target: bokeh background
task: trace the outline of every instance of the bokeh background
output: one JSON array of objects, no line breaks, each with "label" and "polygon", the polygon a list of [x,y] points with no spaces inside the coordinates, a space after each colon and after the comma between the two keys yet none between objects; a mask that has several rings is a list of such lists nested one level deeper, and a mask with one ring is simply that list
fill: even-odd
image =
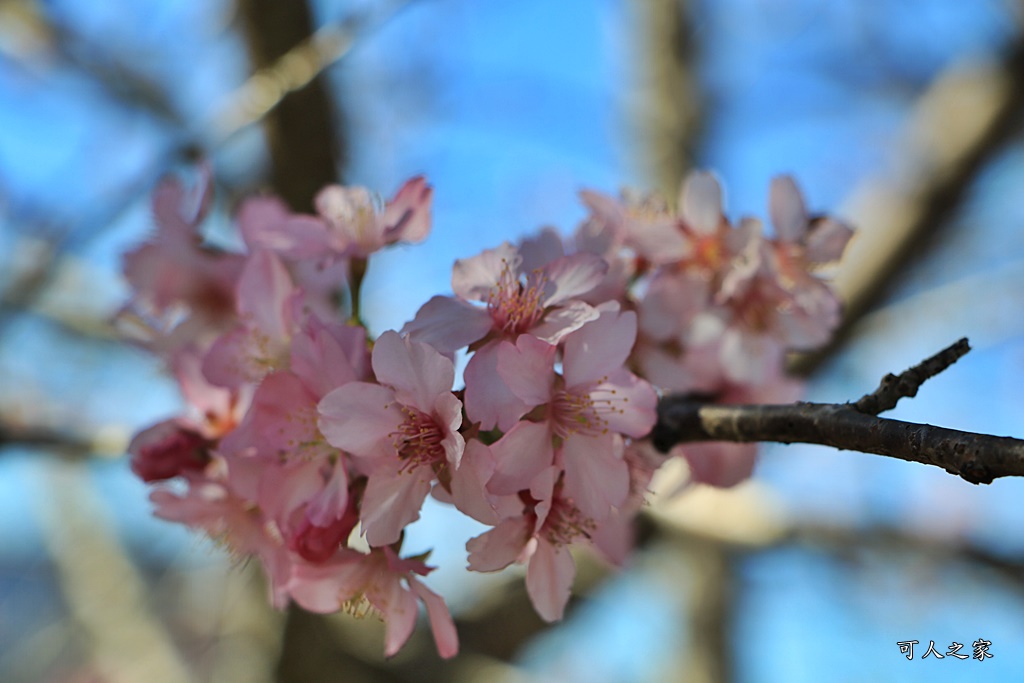
[{"label": "bokeh background", "polygon": [[[151,518],[145,487],[131,477],[123,453],[131,432],[176,412],[179,397],[155,360],[119,342],[110,320],[126,297],[119,256],[150,231],[148,192],[171,171],[189,178],[197,156],[212,159],[218,185],[213,228],[230,241],[230,210],[249,192],[271,189],[306,212],[316,188],[335,179],[392,193],[409,175],[425,173],[435,187],[434,233],[426,244],[393,249],[372,261],[364,307],[374,333],[400,326],[431,295],[448,291],[451,261],[551,224],[568,234],[582,217],[577,189],[659,188],[672,195],[688,168],[715,168],[727,187],[730,217],[765,213],[768,183],[774,173],[795,173],[813,209],[837,212],[860,230],[836,274],[848,316],[834,346],[797,362],[813,400],[848,401],[964,335],[975,350],[892,413],[894,417],[989,433],[1024,437],[1024,25],[1019,2],[914,0],[518,0],[287,0],[0,0],[0,680],[13,683],[395,681],[921,681],[1024,680],[1024,481],[1001,481],[978,488],[927,466],[810,446],[766,447],[753,481],[726,492],[695,488],[672,500],[657,498],[643,518],[640,552],[623,572],[582,556],[576,594],[565,622],[548,628],[533,615],[516,571],[483,577],[466,573],[464,541],[480,530],[437,505],[417,524],[407,545],[434,549],[432,584],[447,596],[459,624],[463,653],[441,662],[424,627],[391,662],[382,659],[382,628],[376,621],[271,611],[256,567],[229,559],[210,542]],[[956,641],[968,655],[979,638],[990,642],[991,659],[921,658],[931,640],[942,654]],[[910,661],[896,644],[918,640]]]}]

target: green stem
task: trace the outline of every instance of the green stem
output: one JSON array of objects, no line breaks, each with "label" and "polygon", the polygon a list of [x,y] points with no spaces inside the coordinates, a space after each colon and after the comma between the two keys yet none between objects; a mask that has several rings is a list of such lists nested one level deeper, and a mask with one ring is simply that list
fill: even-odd
[{"label": "green stem", "polygon": [[350,265],[350,288],[351,310],[350,323],[365,327],[360,315],[361,291],[362,284],[367,268],[367,259],[363,258],[353,258]]}]

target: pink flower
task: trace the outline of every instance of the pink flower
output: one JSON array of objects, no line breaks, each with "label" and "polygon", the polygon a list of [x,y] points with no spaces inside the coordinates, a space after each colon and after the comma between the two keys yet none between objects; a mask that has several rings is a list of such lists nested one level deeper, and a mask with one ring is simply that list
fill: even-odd
[{"label": "pink flower", "polygon": [[807,212],[802,195],[793,178],[789,176],[778,176],[772,179],[770,190],[769,209],[777,240],[775,247],[776,264],[784,278],[797,283],[808,277],[808,265],[829,263],[839,259],[853,234],[853,230],[843,223],[827,216],[812,216]]},{"label": "pink flower", "polygon": [[621,441],[616,442],[617,434],[639,438],[647,435],[655,423],[657,397],[651,386],[623,367],[636,338],[636,315],[632,312],[620,312],[615,302],[599,307],[600,317],[567,336],[562,360],[563,376],[554,374],[555,347],[526,334],[519,337],[515,345],[503,341],[498,351],[498,368],[501,378],[527,409],[545,405],[545,427],[522,421],[493,446],[498,465],[489,486],[495,493],[508,493],[527,488],[535,475],[553,462],[552,436],[559,438],[565,473],[565,491],[587,516],[600,520],[624,500],[628,489],[628,470],[621,458]]},{"label": "pink flower", "polygon": [[807,213],[800,191],[790,176],[781,176],[773,179],[770,192],[770,211],[777,238],[770,243],[768,265],[773,269],[778,285],[791,294],[792,301],[782,310],[781,319],[795,348],[814,348],[827,342],[839,321],[840,305],[832,289],[821,279],[813,274],[812,269],[839,259],[854,231],[848,226],[827,216],[812,217]]},{"label": "pink flower", "polygon": [[124,273],[133,291],[133,300],[121,314],[121,323],[130,325],[133,314],[150,329],[143,331],[143,340],[155,348],[172,350],[205,339],[231,323],[234,309],[234,292],[244,261],[240,255],[226,253],[204,245],[199,226],[205,217],[211,200],[212,183],[209,168],[203,165],[200,169],[199,183],[191,194],[186,193],[179,182],[172,179],[164,180],[154,191],[152,207],[157,230],[151,240],[124,255]]},{"label": "pink flower", "polygon": [[284,203],[273,197],[250,198],[240,207],[238,219],[246,243],[254,250],[271,250],[284,257],[295,260],[311,259],[364,258],[386,245],[400,241],[421,242],[429,233],[432,190],[421,176],[406,182],[391,201],[385,204],[380,197],[363,187],[329,186],[320,191],[314,201],[319,216],[292,214]]},{"label": "pink flower", "polygon": [[675,261],[688,255],[691,251],[690,242],[682,232],[679,219],[670,212],[663,198],[658,195],[639,196],[632,193],[624,193],[622,198],[618,199],[593,191],[582,191],[579,196],[590,212],[577,233],[577,239],[592,247],[586,250],[596,252],[594,239],[604,243],[610,248],[626,248],[632,251],[642,260],[655,264]]},{"label": "pink flower", "polygon": [[[596,316],[589,306],[575,299],[599,283],[608,266],[594,254],[579,254],[558,258],[543,265],[528,269],[518,249],[508,242],[497,248],[488,250],[475,257],[456,261],[451,284],[456,297],[435,297],[422,307],[415,318],[402,329],[415,339],[429,343],[443,353],[451,353],[492,333],[499,338],[515,339],[519,334],[528,333],[552,343]],[[470,301],[484,302],[485,308],[471,306]]]},{"label": "pink flower", "polygon": [[360,617],[370,610],[378,611],[386,625],[385,656],[394,656],[407,641],[414,627],[418,611],[417,599],[425,605],[439,654],[446,659],[458,653],[458,636],[449,612],[441,597],[425,586],[417,577],[427,575],[432,569],[418,559],[400,559],[390,547],[372,550],[368,555],[348,551],[323,564],[301,564],[295,566],[287,588],[288,592],[297,603],[310,611],[328,613],[344,609]]},{"label": "pink flower", "polygon": [[362,520],[368,542],[373,546],[383,546],[397,541],[404,526],[418,518],[420,508],[435,479],[458,468],[466,442],[458,431],[462,421],[461,402],[451,392],[454,375],[453,363],[428,345],[404,338],[389,330],[376,341],[372,355],[372,365],[379,383],[351,382],[327,394],[319,404],[319,428],[331,444],[362,460],[369,477],[362,504]]},{"label": "pink flower", "polygon": [[298,307],[302,292],[294,287],[291,277],[281,260],[271,251],[258,251],[250,256],[238,284],[237,300],[240,322],[233,330],[221,336],[212,346],[204,361],[203,370],[208,380],[220,386],[234,388],[246,383],[254,383],[273,370],[288,368],[290,343],[298,322]]},{"label": "pink flower", "polygon": [[536,477],[530,490],[521,493],[522,511],[519,515],[506,518],[491,530],[467,542],[470,570],[485,572],[497,571],[514,562],[528,563],[526,585],[532,604],[539,615],[547,622],[561,620],[569,598],[575,574],[575,564],[567,545],[582,539],[588,540],[596,527],[594,520],[587,518],[561,492],[557,468],[551,467]]},{"label": "pink flower", "polygon": [[187,489],[181,494],[166,488],[158,488],[149,495],[155,507],[155,515],[159,518],[184,524],[192,528],[204,531],[238,557],[254,555],[259,557],[268,575],[272,603],[279,608],[285,607],[287,597],[282,590],[289,575],[292,559],[273,521],[265,517],[259,508],[250,501],[236,494],[226,482],[225,461],[215,459],[202,474],[187,475]]},{"label": "pink flower", "polygon": [[[422,307],[414,319],[402,329],[414,339],[426,342],[446,354],[485,338],[490,340],[477,350],[465,370],[467,416],[486,430],[496,425],[503,430],[510,429],[515,420],[509,417],[523,406],[497,377],[497,340],[514,340],[521,334],[527,333],[552,344],[598,315],[593,307],[575,298],[589,291],[600,282],[608,267],[603,260],[592,254],[579,254],[557,258],[543,265],[527,269],[523,257],[513,245],[506,243],[496,249],[488,250],[473,258],[456,261],[452,282],[456,298],[435,297]],[[484,302],[485,308],[474,306],[469,301]]]},{"label": "pink flower", "polygon": [[331,248],[352,257],[363,258],[385,246],[399,241],[418,242],[426,238],[431,228],[430,210],[432,198],[432,189],[421,176],[406,182],[391,200],[382,206],[381,199],[363,187],[346,187],[335,185],[324,188],[315,199],[316,208],[327,224],[327,239]]}]

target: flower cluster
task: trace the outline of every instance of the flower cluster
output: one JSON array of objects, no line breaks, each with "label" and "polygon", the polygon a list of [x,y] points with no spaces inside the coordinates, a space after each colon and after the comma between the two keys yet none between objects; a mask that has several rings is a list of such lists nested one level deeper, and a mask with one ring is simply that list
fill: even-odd
[{"label": "flower cluster", "polygon": [[[710,403],[788,403],[799,397],[800,385],[783,374],[786,352],[812,349],[827,342],[839,321],[840,304],[826,281],[815,274],[816,269],[839,259],[853,232],[848,226],[830,217],[809,215],[795,181],[784,175],[771,182],[769,211],[774,231],[770,237],[756,218],[743,218],[736,226],[725,218],[721,187],[712,173],[694,172],[684,181],[675,211],[658,195],[617,199],[594,192],[581,193],[590,214],[575,232],[575,249],[600,255],[612,265],[603,289],[632,304],[639,318],[639,335],[629,363],[662,390],[697,395]],[[693,481],[729,487],[750,476],[756,452],[755,444],[703,443],[677,446],[672,454],[687,458]]]},{"label": "flower cluster", "polygon": [[[125,274],[135,294],[120,316],[136,341],[164,359],[181,386],[188,412],[142,431],[130,445],[133,472],[156,487],[151,496],[158,516],[203,530],[238,556],[257,556],[268,574],[272,601],[280,607],[292,600],[310,611],[376,612],[387,624],[385,654],[395,654],[409,637],[422,601],[441,656],[454,656],[459,646],[445,602],[419,579],[431,570],[423,557],[401,557],[404,527],[416,520],[428,494],[493,528],[467,543],[469,569],[493,572],[514,563],[526,564],[526,587],[537,612],[548,621],[562,618],[576,569],[569,547],[588,544],[616,563],[629,552],[631,524],[660,460],[644,440],[656,422],[657,389],[700,393],[715,401],[789,400],[794,386],[781,372],[784,353],[825,342],[837,322],[838,302],[812,268],[838,258],[851,232],[837,221],[809,216],[791,179],[773,181],[770,204],[775,236],[768,238],[753,218],[732,226],[723,216],[720,187],[711,175],[695,174],[686,181],[677,212],[656,196],[617,199],[588,191],[581,196],[590,213],[569,241],[552,230],[455,262],[451,296],[434,296],[405,327],[370,340],[359,316],[359,287],[371,254],[397,241],[422,241],[430,230],[431,190],[420,177],[409,181],[387,203],[361,187],[330,186],[317,195],[315,216],[294,214],[274,197],[248,198],[236,213],[245,252],[217,250],[202,235],[202,222],[210,204],[210,173],[202,168],[195,192],[167,180],[154,193],[155,236],[125,257]],[[745,446],[702,444],[682,449],[696,480],[727,486],[749,475],[754,453]],[[462,348],[472,354],[458,384],[453,357]]]}]

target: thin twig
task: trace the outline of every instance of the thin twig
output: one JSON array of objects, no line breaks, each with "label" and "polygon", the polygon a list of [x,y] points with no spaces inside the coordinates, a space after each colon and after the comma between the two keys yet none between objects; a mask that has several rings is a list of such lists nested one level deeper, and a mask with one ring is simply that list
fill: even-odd
[{"label": "thin twig", "polygon": [[901,397],[915,397],[918,390],[924,382],[942,372],[971,350],[967,338],[962,338],[955,343],[917,365],[905,371],[898,376],[887,374],[874,392],[867,394],[857,401],[855,405],[859,412],[870,415],[877,415],[895,407]]},{"label": "thin twig", "polygon": [[887,376],[877,390],[854,403],[835,404],[799,403],[784,405],[712,405],[688,395],[664,397],[659,404],[659,419],[650,435],[655,446],[664,453],[678,443],[708,441],[810,443],[881,455],[937,466],[972,483],[988,483],[1003,476],[1024,476],[1024,440],[962,431],[929,425],[877,417],[875,413],[892,407],[900,396],[913,396],[922,382],[949,366],[970,349],[965,338],[898,377]]}]

